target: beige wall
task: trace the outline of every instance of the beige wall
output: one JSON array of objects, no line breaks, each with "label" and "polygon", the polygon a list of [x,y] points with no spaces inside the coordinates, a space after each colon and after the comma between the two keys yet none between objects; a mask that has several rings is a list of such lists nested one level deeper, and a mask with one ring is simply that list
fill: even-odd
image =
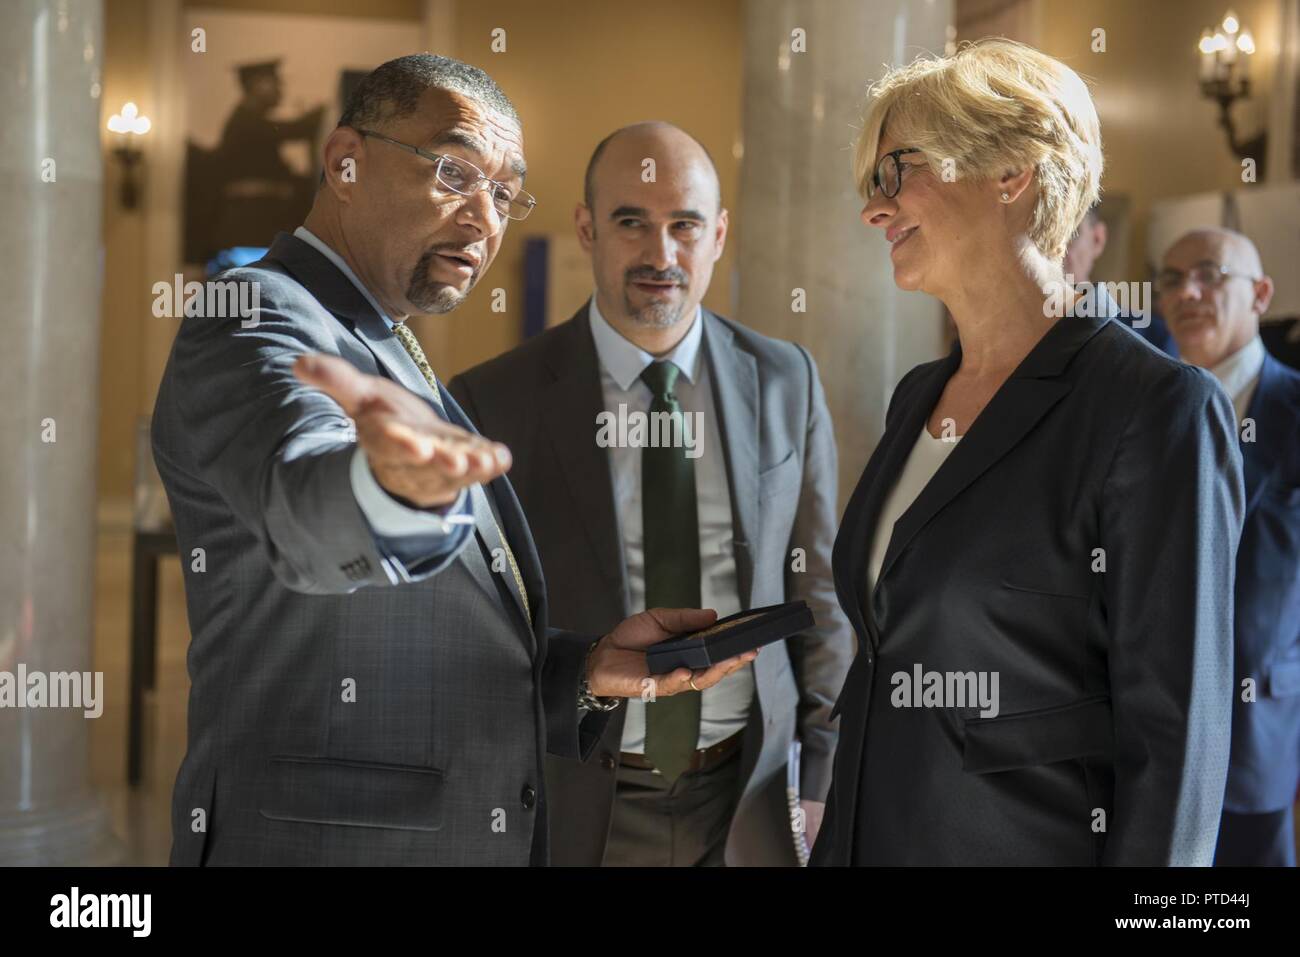
[{"label": "beige wall", "polygon": [[[523,118],[530,190],[540,199],[538,208],[526,223],[512,226],[496,263],[466,305],[452,316],[419,320],[416,325],[438,373],[446,377],[519,343],[523,318],[522,241],[528,234],[569,232],[588,155],[598,140],[618,126],[646,118],[670,119],[699,136],[719,163],[725,203],[734,208],[739,175],[733,148],[740,136],[741,0],[660,0],[648,18],[639,6],[603,2],[503,0],[489,4],[433,3],[452,25],[452,43],[434,47],[487,69],[514,100]],[[105,276],[99,464],[100,500],[118,500],[129,495],[134,471],[134,431],[137,415],[149,412],[174,324],[150,315],[151,283],[170,276],[176,265],[163,271],[159,257],[146,255],[151,216],[176,215],[173,197],[153,198],[158,206],[129,215],[117,206],[115,164],[106,159],[104,213]],[[158,10],[192,7],[421,19],[427,5],[418,0],[229,0],[106,0],[105,119],[127,99],[136,99],[145,115],[160,116],[162,104],[152,101],[155,53],[150,47],[149,23],[167,20]],[[730,312],[732,255],[730,248],[717,267],[707,306]],[[506,289],[508,312],[495,314],[487,308],[493,287]],[[498,26],[508,31],[506,53],[491,52],[491,31]]]},{"label": "beige wall", "polygon": [[[1107,168],[1103,181],[1103,194],[1127,194],[1133,230],[1128,247],[1127,263],[1111,264],[1117,274],[1099,276],[1105,279],[1145,279],[1143,260],[1148,212],[1154,201],[1193,193],[1241,188],[1241,161],[1232,154],[1218,123],[1218,106],[1200,95],[1197,78],[1199,55],[1196,46],[1203,28],[1218,23],[1230,6],[1252,31],[1260,51],[1252,58],[1252,75],[1258,96],[1251,102],[1233,107],[1239,131],[1251,136],[1266,121],[1265,104],[1271,90],[1281,12],[1278,0],[1090,0],[1084,4],[1059,0],[1029,0],[1021,6],[1030,8],[1013,20],[1037,35],[1016,36],[1059,58],[1089,80],[1100,117]],[[1093,29],[1106,30],[1106,52],[1091,52]]]}]

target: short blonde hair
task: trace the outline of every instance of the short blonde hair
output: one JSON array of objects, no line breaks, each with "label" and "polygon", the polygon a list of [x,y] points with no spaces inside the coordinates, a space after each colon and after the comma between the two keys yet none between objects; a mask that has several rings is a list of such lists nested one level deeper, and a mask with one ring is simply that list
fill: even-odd
[{"label": "short blonde hair", "polygon": [[1059,262],[1088,209],[1097,202],[1103,165],[1099,121],[1085,82],[1065,64],[1029,46],[1003,39],[989,39],[962,46],[953,56],[918,59],[904,67],[892,69],[870,87],[871,100],[854,151],[854,171],[859,191],[865,198],[885,126],[900,144],[922,150],[935,175],[943,175],[946,159],[953,175],[992,178],[1030,166],[1034,169],[1037,193],[1028,234],[1048,260]]}]

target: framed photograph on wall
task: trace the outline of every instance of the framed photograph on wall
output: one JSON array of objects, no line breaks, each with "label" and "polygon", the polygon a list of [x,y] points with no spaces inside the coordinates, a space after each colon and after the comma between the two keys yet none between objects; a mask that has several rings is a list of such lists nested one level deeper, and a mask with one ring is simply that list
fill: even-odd
[{"label": "framed photograph on wall", "polygon": [[204,52],[187,51],[185,69],[185,167],[183,189],[183,259],[186,264],[231,263],[231,250],[256,251],[268,247],[277,232],[291,230],[303,222],[318,184],[320,145],[336,124],[346,98],[360,78],[385,60],[421,50],[421,22],[345,17],[252,13],[195,8],[184,11],[186,33],[192,38],[201,30]]}]

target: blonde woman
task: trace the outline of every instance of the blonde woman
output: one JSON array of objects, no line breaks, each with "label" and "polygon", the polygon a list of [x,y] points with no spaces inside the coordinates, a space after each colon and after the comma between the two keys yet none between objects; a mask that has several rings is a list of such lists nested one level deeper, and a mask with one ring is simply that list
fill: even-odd
[{"label": "blonde woman", "polygon": [[1114,320],[1073,315],[1061,265],[1067,241],[1097,197],[1103,157],[1096,113],[1085,83],[1060,61],[1009,41],[987,41],[893,71],[876,84],[854,157],[865,222],[889,242],[896,284],[942,299],[954,318],[959,341],[948,357],[913,368],[892,394],[885,431],[846,509],[832,557],[838,595],[858,634],[859,649],[838,703],[840,738],[826,817],[813,854],[813,864],[1210,865],[1224,787],[1230,718],[1233,564],[1244,508],[1232,405],[1207,373],[1169,359]]}]

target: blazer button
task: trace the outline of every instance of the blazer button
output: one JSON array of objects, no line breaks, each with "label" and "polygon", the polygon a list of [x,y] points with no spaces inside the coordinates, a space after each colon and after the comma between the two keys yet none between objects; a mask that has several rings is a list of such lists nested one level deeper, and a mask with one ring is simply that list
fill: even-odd
[{"label": "blazer button", "polygon": [[525,785],[521,793],[521,801],[524,808],[530,810],[535,806],[537,794],[535,789],[531,786]]},{"label": "blazer button", "polygon": [[616,762],[612,755],[608,753],[603,753],[601,759],[601,767],[606,770],[614,770],[616,766]]}]

